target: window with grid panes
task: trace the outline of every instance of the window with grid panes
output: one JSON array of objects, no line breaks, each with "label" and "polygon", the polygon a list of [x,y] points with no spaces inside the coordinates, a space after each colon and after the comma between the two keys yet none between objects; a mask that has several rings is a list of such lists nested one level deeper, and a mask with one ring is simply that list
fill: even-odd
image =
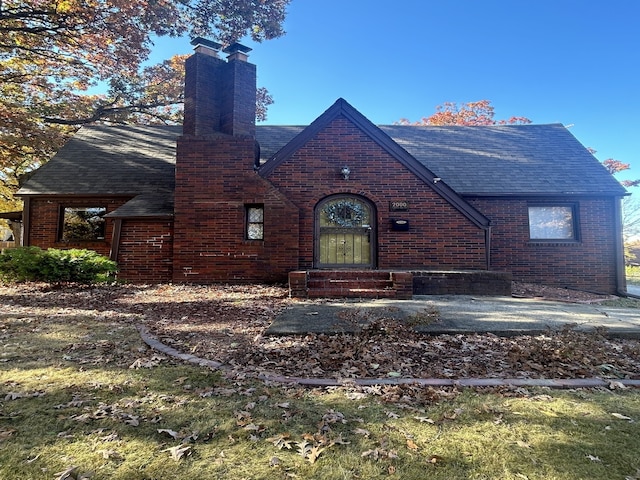
[{"label": "window with grid panes", "polygon": [[246,205],[246,238],[249,240],[264,240],[264,205]]}]

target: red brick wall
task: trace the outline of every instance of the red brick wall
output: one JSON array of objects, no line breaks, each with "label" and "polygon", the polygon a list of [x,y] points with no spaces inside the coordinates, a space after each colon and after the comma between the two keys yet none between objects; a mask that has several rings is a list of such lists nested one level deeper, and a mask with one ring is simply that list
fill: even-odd
[{"label": "red brick wall", "polygon": [[[339,117],[309,141],[297,152],[268,175],[268,179],[294,203],[300,208],[300,259],[298,267],[304,269],[313,267],[314,207],[325,197],[335,194],[354,194],[363,196],[375,204],[377,211],[378,234],[377,238],[378,250],[377,267],[383,269],[485,269],[484,231],[476,226],[372,140],[345,118]],[[410,231],[393,231],[390,224],[393,218],[407,219],[410,223]],[[410,210],[404,212],[390,211],[391,201],[408,201]],[[350,179],[344,180],[339,170],[346,165],[351,169]]]},{"label": "red brick wall", "polygon": [[256,65],[237,59],[228,61],[201,53],[195,53],[186,60],[184,116],[183,131],[189,135],[209,135],[219,132],[234,135],[255,136],[256,96]]},{"label": "red brick wall", "polygon": [[94,250],[100,254],[108,256],[110,252],[113,227],[113,221],[106,218],[105,240],[92,242],[64,242],[58,241],[58,231],[60,219],[60,212],[63,207],[106,207],[108,214],[125,203],[128,199],[117,198],[76,197],[72,198],[48,197],[35,197],[30,199],[30,215],[29,222],[30,228],[29,245],[36,246],[46,249],[51,248],[65,249],[76,248],[84,248]]},{"label": "red brick wall", "polygon": [[[128,220],[124,219],[121,231],[121,240],[118,255],[119,278],[133,283],[155,283],[172,281],[171,259],[172,253],[172,238],[173,230],[171,221],[153,219],[145,220]],[[127,202],[127,199],[115,197],[108,198],[88,197],[68,198],[46,197],[35,197],[30,200],[30,245],[45,249],[49,248],[66,249],[76,248],[93,250],[102,255],[109,256],[111,253],[114,219],[106,219],[105,240],[92,242],[58,242],[59,215],[62,207],[82,207],[105,206],[108,214]]]},{"label": "red brick wall", "polygon": [[[477,270],[485,268],[484,231],[476,226],[344,117],[339,117],[310,140],[264,179],[254,172],[254,139],[250,136],[212,135],[208,137],[183,136],[178,142],[173,240],[170,222],[124,220],[119,255],[122,277],[132,281],[223,282],[286,281],[289,271],[313,268],[314,244],[314,210],[317,204],[329,195],[346,194],[360,195],[376,205],[378,254],[377,267],[381,269],[462,269]],[[528,241],[528,199],[476,198],[467,200],[492,221],[491,269],[511,272],[515,280],[543,283],[612,293],[616,290],[614,214],[614,199],[578,198],[580,237],[576,243],[545,243]],[[30,217],[30,244],[46,248],[90,248],[106,256],[110,253],[113,221],[107,221],[105,242],[57,242],[60,206],[106,206],[109,213],[126,202],[121,198],[31,198]],[[246,204],[265,204],[265,240],[244,240]],[[390,224],[393,217],[410,221],[410,231],[393,231]],[[391,212],[390,202],[408,201],[409,211]],[[350,179],[345,180],[339,170],[346,165],[351,169]]]},{"label": "red brick wall", "polygon": [[134,283],[155,283],[170,282],[172,278],[173,230],[173,222],[169,220],[153,219],[123,219],[122,223],[119,249],[118,254],[119,278]]},{"label": "red brick wall", "polygon": [[[253,169],[255,146],[253,138],[220,135],[207,138],[186,136],[179,139],[176,172],[174,258],[173,280],[177,282],[249,282],[254,281],[285,282],[289,271],[296,269],[298,264],[298,209],[267,182],[256,174]],[[265,240],[245,240],[245,204],[265,204]]]},{"label": "red brick wall", "polygon": [[[580,234],[578,242],[562,243],[533,242],[529,240],[528,221],[528,199],[494,199],[472,199],[468,201],[492,220],[492,242],[491,249],[493,269],[511,271],[513,275],[514,280],[575,288],[606,293],[616,293],[616,253],[614,200],[609,198],[581,198],[577,200]],[[566,202],[567,198],[557,198],[557,202]],[[554,198],[546,198],[543,200],[553,202]]]}]

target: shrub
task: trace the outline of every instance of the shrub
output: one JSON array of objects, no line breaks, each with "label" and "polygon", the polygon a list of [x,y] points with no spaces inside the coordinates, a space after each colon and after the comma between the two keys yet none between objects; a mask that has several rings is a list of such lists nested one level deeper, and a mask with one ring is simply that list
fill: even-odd
[{"label": "shrub", "polygon": [[0,278],[5,281],[19,282],[30,281],[42,281],[50,283],[70,282],[87,283],[94,283],[108,280],[117,270],[116,263],[94,251],[82,249],[73,249],[65,250],[53,249],[43,250],[37,247],[22,247],[14,249],[7,249],[0,256]]},{"label": "shrub", "polygon": [[39,265],[43,262],[44,250],[37,247],[21,247],[19,248],[7,249],[0,253],[0,278],[6,281],[22,282],[32,280],[36,278],[40,269]]}]

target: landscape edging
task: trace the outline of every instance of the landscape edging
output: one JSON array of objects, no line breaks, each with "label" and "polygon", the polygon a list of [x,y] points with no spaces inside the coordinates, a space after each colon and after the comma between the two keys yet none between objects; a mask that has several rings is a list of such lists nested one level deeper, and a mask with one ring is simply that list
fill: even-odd
[{"label": "landscape edging", "polygon": [[[263,381],[279,383],[296,384],[306,386],[346,386],[351,385],[362,386],[385,385],[414,385],[438,387],[452,386],[467,387],[498,387],[505,386],[528,387],[545,387],[557,389],[586,388],[604,387],[613,389],[617,388],[640,387],[640,380],[624,379],[612,379],[592,378],[574,379],[490,378],[462,378],[458,379],[418,378],[359,378],[340,379],[297,377],[285,376],[274,374],[258,374],[257,378]],[[198,357],[190,354],[186,354],[161,342],[151,334],[146,326],[137,323],[135,326],[144,342],[151,348],[174,358],[201,366],[207,367],[217,370],[229,370],[229,366],[219,362]]]}]

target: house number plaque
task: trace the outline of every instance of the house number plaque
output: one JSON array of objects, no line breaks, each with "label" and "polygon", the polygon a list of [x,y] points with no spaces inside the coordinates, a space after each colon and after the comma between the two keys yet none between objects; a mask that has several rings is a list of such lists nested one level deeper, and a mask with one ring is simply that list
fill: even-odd
[{"label": "house number plaque", "polygon": [[390,210],[393,211],[405,211],[409,210],[409,205],[408,201],[391,201],[390,204]]}]

